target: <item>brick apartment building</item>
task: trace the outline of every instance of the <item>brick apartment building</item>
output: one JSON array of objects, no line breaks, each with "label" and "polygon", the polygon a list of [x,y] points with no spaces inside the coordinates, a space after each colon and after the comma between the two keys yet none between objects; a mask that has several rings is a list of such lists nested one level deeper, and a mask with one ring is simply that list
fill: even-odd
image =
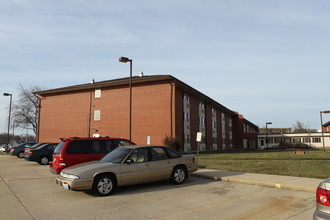
[{"label": "brick apartment building", "polygon": [[326,122],[326,123],[322,125],[322,131],[325,132],[330,132],[330,121]]},{"label": "brick apartment building", "polygon": [[[164,137],[172,137],[178,139],[180,146],[179,150],[185,152],[196,151],[197,147],[196,136],[198,131],[202,133],[201,150],[213,150],[237,148],[257,148],[257,139],[258,127],[236,112],[232,111],[198,91],[181,81],[170,75],[154,75],[150,76],[133,76],[132,81],[132,96],[131,137],[132,141],[138,144],[144,144],[149,143],[163,145]],[[39,110],[37,142],[50,142],[59,141],[59,137],[67,137],[76,136],[80,137],[105,136],[129,138],[130,117],[129,78],[123,78],[106,81],[96,82],[36,92],[39,99]]]}]

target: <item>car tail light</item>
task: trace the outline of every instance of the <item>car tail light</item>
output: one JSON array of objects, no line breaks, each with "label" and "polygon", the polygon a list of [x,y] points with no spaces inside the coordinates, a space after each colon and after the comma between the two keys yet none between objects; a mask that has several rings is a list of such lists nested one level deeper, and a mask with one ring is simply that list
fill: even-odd
[{"label": "car tail light", "polygon": [[66,164],[64,160],[65,159],[60,157],[59,160],[60,166],[66,166]]},{"label": "car tail light", "polygon": [[31,151],[26,154],[32,155],[32,152]]},{"label": "car tail light", "polygon": [[328,190],[320,188],[317,188],[316,195],[316,199],[317,203],[321,204],[322,205],[328,206],[330,207],[329,195],[330,193]]}]

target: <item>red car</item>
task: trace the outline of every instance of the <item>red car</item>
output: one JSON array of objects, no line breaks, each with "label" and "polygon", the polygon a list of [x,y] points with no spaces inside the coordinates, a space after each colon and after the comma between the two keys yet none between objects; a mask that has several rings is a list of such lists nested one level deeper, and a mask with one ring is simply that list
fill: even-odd
[{"label": "red car", "polygon": [[71,166],[77,164],[90,161],[97,160],[101,158],[116,148],[120,146],[134,145],[136,144],[126,139],[120,138],[101,137],[95,138],[85,138],[74,137],[70,138],[61,138],[61,142],[57,146],[54,151],[52,159],[52,163],[50,166],[50,172],[55,174],[59,174],[63,169]]}]

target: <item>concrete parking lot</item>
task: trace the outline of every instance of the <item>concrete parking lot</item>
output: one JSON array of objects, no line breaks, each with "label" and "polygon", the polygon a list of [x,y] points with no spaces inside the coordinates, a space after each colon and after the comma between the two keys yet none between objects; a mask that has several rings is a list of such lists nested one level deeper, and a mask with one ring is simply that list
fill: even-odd
[{"label": "concrete parking lot", "polygon": [[173,185],[167,181],[120,188],[114,195],[107,197],[98,197],[89,192],[65,191],[55,183],[55,176],[49,172],[48,166],[44,166],[8,155],[0,155],[0,219],[132,219],[136,220],[143,219],[165,220],[174,219],[249,219],[253,220],[264,219],[290,219],[298,220],[311,219],[315,208],[315,193],[244,184],[216,181],[192,177],[184,184],[179,186]]}]

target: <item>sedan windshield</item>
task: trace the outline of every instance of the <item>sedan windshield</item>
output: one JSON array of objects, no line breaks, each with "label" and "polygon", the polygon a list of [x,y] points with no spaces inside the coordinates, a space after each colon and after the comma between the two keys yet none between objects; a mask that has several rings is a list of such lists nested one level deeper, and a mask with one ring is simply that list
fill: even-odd
[{"label": "sedan windshield", "polygon": [[129,154],[132,150],[131,148],[117,148],[108,154],[103,157],[100,161],[103,162],[117,163],[121,163]]}]

